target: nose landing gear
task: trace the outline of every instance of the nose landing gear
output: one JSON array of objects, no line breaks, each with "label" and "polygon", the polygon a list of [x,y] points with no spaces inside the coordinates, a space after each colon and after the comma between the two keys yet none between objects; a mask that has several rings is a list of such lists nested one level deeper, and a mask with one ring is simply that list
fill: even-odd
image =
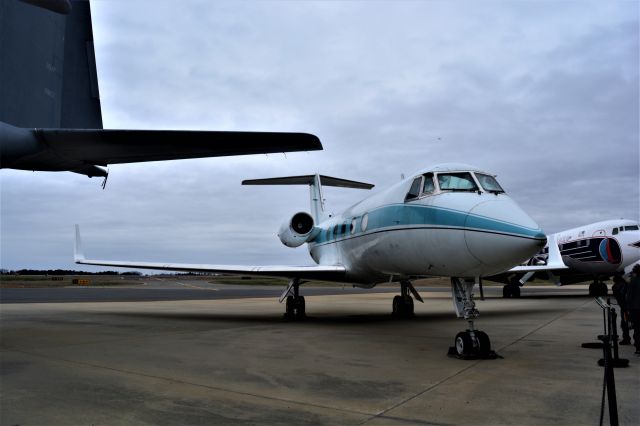
[{"label": "nose landing gear", "polygon": [[449,348],[449,355],[464,359],[494,359],[499,357],[491,348],[490,339],[486,333],[475,329],[474,321],[479,315],[473,299],[473,288],[476,282],[472,280],[463,280],[452,277],[451,284],[454,307],[459,318],[464,318],[468,323],[468,327],[466,331],[457,334],[453,346]]}]

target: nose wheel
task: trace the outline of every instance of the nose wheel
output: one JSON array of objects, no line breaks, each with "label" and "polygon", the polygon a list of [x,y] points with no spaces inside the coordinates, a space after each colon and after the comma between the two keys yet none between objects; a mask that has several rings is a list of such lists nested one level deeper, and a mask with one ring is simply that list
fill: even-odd
[{"label": "nose wheel", "polygon": [[484,332],[467,330],[467,331],[457,333],[455,340],[455,356],[462,358],[490,358],[492,351],[489,336]]},{"label": "nose wheel", "polygon": [[473,288],[475,284],[475,280],[463,280],[456,278],[451,278],[451,284],[454,306],[457,316],[466,320],[468,324],[467,330],[456,335],[453,346],[449,348],[449,355],[455,357],[462,359],[494,359],[499,357],[491,348],[490,340],[488,336],[485,332],[475,329],[474,319],[480,316],[473,299]]}]

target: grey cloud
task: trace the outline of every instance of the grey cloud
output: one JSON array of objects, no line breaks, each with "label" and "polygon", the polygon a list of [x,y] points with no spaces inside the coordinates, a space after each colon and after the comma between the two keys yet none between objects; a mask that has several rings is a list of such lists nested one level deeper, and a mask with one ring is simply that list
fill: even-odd
[{"label": "grey cloud", "polygon": [[[388,3],[152,2],[93,2],[99,76],[105,123],[108,127],[297,131],[315,132],[323,141],[325,152],[210,159],[114,166],[106,191],[99,190],[99,182],[75,175],[2,171],[2,267],[71,267],[72,224],[81,222],[90,256],[162,261],[264,264],[310,264],[305,248],[294,250],[282,246],[274,235],[280,223],[293,212],[308,209],[307,188],[241,187],[241,179],[316,172],[371,182],[382,188],[427,165],[448,161],[470,162],[497,174],[509,193],[550,233],[589,222],[620,217],[638,219],[640,196],[638,192],[638,20],[633,4],[518,2],[463,3],[427,2]],[[327,188],[326,195],[330,209],[339,211],[368,194],[362,191]]]}]

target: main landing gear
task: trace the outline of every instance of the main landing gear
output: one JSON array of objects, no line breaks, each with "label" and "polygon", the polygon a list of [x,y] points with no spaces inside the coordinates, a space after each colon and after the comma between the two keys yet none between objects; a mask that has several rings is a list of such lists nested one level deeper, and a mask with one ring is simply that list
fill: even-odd
[{"label": "main landing gear", "polygon": [[401,295],[393,297],[393,305],[392,316],[399,318],[410,318],[414,316],[414,301],[410,294],[413,294],[417,301],[425,303],[417,291],[408,280],[400,280],[401,291]]},{"label": "main landing gear", "polygon": [[286,310],[284,316],[285,319],[290,320],[301,320],[306,317],[305,308],[305,301],[304,297],[299,295],[299,290],[300,280],[297,278],[293,278],[289,283],[286,289],[282,294],[279,300],[281,304],[286,298]]},{"label": "main landing gear", "polygon": [[589,296],[594,297],[606,297],[608,294],[608,286],[597,277],[595,277],[593,282],[589,286]]},{"label": "main landing gear", "polygon": [[503,287],[503,298],[520,298],[520,284],[517,277],[510,279],[508,284],[504,286]]},{"label": "main landing gear", "polygon": [[449,355],[464,359],[496,359],[498,356],[491,348],[490,340],[487,334],[481,331],[475,329],[474,320],[479,316],[479,312],[475,307],[475,303],[473,299],[473,288],[476,282],[472,280],[464,280],[452,277],[451,280],[451,285],[454,307],[459,318],[464,318],[468,323],[468,327],[466,331],[457,333],[454,344],[449,350]]}]

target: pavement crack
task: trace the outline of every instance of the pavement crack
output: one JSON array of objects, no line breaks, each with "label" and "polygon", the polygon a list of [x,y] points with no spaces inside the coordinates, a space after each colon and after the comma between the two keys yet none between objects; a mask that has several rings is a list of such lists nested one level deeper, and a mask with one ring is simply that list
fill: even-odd
[{"label": "pavement crack", "polygon": [[[466,367],[438,381],[430,386],[415,394],[383,410],[360,423],[360,425],[365,424],[377,418],[387,418],[385,414],[421,396],[453,378],[473,368],[485,360],[477,360]],[[582,304],[553,318],[510,343],[499,348],[498,351],[505,349],[521,341],[545,327],[562,318],[582,308],[593,301],[590,300]]]},{"label": "pavement crack", "polygon": [[520,342],[528,337],[558,320],[582,308],[588,304],[593,302],[590,300],[578,306],[555,317],[539,326],[510,343],[503,346],[498,349],[500,351],[514,345],[515,344]]},{"label": "pavement crack", "polygon": [[13,352],[17,352],[26,355],[39,358],[43,358],[49,361],[58,362],[116,372],[117,373],[165,381],[178,384],[192,386],[215,391],[261,399],[305,406],[364,416],[371,416],[372,413],[312,403],[290,399],[271,396],[267,396],[253,393],[234,390],[176,379],[174,378],[139,372],[96,364],[78,361],[57,357],[45,356],[40,354],[27,351],[14,349]]},{"label": "pavement crack", "polygon": [[430,391],[445,382],[478,365],[482,360],[478,360],[464,368],[438,381],[430,386],[415,394],[379,412],[373,416],[367,419],[360,423],[360,425],[367,423],[372,420],[378,418],[386,418],[385,413],[395,409],[420,396]]}]

